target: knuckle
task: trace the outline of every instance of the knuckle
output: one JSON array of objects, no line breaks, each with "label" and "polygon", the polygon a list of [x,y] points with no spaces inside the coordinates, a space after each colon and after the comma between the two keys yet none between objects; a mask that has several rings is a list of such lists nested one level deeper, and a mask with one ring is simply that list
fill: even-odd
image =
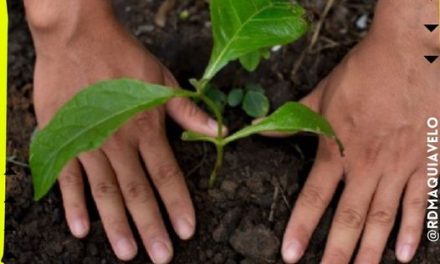
[{"label": "knuckle", "polygon": [[340,213],[336,215],[335,219],[336,223],[349,228],[358,229],[362,227],[363,222],[364,218],[362,214],[357,210],[352,208],[344,208]]},{"label": "knuckle", "polygon": [[381,257],[382,252],[378,246],[370,243],[369,244],[364,246],[359,249],[359,252],[356,260],[363,260],[359,262],[361,263],[365,263],[363,262],[370,263],[368,260],[375,259],[380,259]]},{"label": "knuckle", "polygon": [[95,198],[96,199],[104,199],[112,196],[119,195],[119,188],[115,184],[107,182],[98,182],[92,189],[93,195]]},{"label": "knuckle", "polygon": [[109,138],[107,142],[103,145],[103,149],[106,151],[113,152],[122,152],[126,151],[127,145],[128,145],[128,141],[124,135],[122,134],[120,130],[119,130]]},{"label": "knuckle", "polygon": [[178,176],[179,176],[181,172],[180,171],[178,167],[175,164],[165,163],[157,167],[156,173],[153,173],[152,176],[153,181],[154,181],[157,188],[161,188],[165,186],[168,186],[173,183],[174,179]]},{"label": "knuckle", "polygon": [[102,219],[104,226],[108,226],[110,230],[116,234],[123,234],[127,232],[124,230],[127,230],[128,224],[124,218],[123,216],[110,216],[112,217],[107,217]]},{"label": "knuckle", "polygon": [[327,260],[326,263],[338,264],[345,263],[349,263],[350,259],[350,257],[345,251],[340,248],[331,248],[326,255],[325,258]]},{"label": "knuckle", "polygon": [[68,170],[64,172],[59,179],[60,188],[62,189],[65,188],[77,187],[82,185],[82,179],[81,175],[71,171],[72,170]]},{"label": "knuckle", "polygon": [[101,160],[101,151],[99,150],[93,150],[91,151],[85,152],[81,154],[80,154],[79,158],[80,160],[84,165],[84,161],[86,161],[97,162]]},{"label": "knuckle", "polygon": [[139,226],[139,231],[141,234],[145,234],[150,239],[152,239],[156,237],[162,237],[163,235],[163,230],[159,222],[155,220],[156,221],[148,222],[144,223]]},{"label": "knuckle", "polygon": [[427,204],[427,199],[419,198],[411,198],[407,203],[407,205],[418,210],[425,210],[428,203]]},{"label": "knuckle", "polygon": [[392,211],[393,210],[385,209],[379,209],[381,210],[376,210],[371,213],[368,220],[370,222],[377,223],[385,225],[389,225],[393,223],[394,219],[394,215]]},{"label": "knuckle", "polygon": [[111,136],[109,142],[110,142],[114,145],[119,146],[121,146],[125,144],[126,140],[121,130],[119,130]]},{"label": "knuckle", "polygon": [[144,203],[149,200],[151,196],[150,196],[148,188],[143,184],[136,181],[133,181],[126,184],[123,189],[124,191],[124,199],[129,203],[135,202],[138,203]]},{"label": "knuckle", "polygon": [[182,101],[180,105],[181,105],[182,109],[182,111],[185,115],[186,117],[191,119],[195,118],[198,114],[199,113],[198,109],[196,105],[190,102],[188,102]]},{"label": "knuckle", "polygon": [[401,230],[410,237],[416,237],[420,236],[423,231],[423,226],[415,224],[404,224],[406,225],[402,225]]},{"label": "knuckle", "polygon": [[143,112],[137,115],[134,119],[135,122],[138,128],[140,128],[143,132],[148,131],[153,131],[156,129],[150,129],[159,127],[163,124],[161,116],[162,118],[161,110],[157,108],[155,108],[148,111]]},{"label": "knuckle", "polygon": [[66,217],[67,219],[67,215],[68,211],[73,212],[78,212],[82,211],[85,207],[85,204],[83,202],[79,201],[69,201],[63,200],[65,209],[66,211]]},{"label": "knuckle", "polygon": [[321,191],[319,187],[313,185],[309,185],[304,188],[299,197],[298,200],[300,204],[306,206],[304,207],[309,207],[319,209],[323,209],[326,207],[326,203]]},{"label": "knuckle", "polygon": [[376,164],[379,156],[379,154],[382,149],[381,147],[383,142],[381,140],[373,139],[371,143],[370,141],[369,144],[364,144],[365,148],[364,151],[364,155],[363,159],[361,159],[364,166],[367,165],[372,165]]}]

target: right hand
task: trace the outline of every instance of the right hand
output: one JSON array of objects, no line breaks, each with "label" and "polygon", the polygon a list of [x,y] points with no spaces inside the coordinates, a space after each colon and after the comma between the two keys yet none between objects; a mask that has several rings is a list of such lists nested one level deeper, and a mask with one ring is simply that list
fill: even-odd
[{"label": "right hand", "polygon": [[[151,183],[155,186],[165,206],[175,231],[181,239],[188,239],[194,234],[196,222],[194,210],[186,184],[166,137],[164,122],[165,112],[186,129],[213,136],[217,134],[217,124],[189,100],[180,98],[171,100],[165,107],[160,107],[141,113],[132,119],[107,141],[101,149],[83,154],[68,164],[59,177],[59,184],[61,189],[67,222],[73,235],[79,238],[85,237],[89,231],[90,225],[84,193],[84,184],[89,184],[106,233],[117,257],[122,260],[130,260],[137,254],[137,246],[125,212],[127,208],[141,236],[145,247],[154,263],[166,263],[171,260],[173,249],[158,207]],[[43,14],[53,7],[51,3],[43,1],[25,0],[27,14],[36,48],[37,59],[34,78],[34,104],[39,127],[44,127],[60,107],[81,89],[98,81],[123,77],[130,77],[148,82],[177,87],[175,79],[165,67],[133,38],[116,22],[108,3],[98,8],[96,1],[91,1],[82,8],[98,10],[94,15],[70,19],[61,15]],[[88,183],[83,181],[83,172],[87,175]],[[63,1],[62,5],[75,5]]]}]

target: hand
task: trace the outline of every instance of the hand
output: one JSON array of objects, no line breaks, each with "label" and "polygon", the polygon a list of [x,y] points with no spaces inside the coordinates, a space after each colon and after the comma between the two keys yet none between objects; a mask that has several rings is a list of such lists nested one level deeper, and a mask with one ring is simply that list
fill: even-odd
[{"label": "hand", "polygon": [[[165,106],[141,113],[131,120],[109,139],[101,149],[80,155],[64,169],[59,178],[67,222],[73,235],[79,238],[85,237],[90,228],[84,193],[83,171],[86,175],[105,230],[114,251],[120,260],[130,260],[137,254],[137,246],[124,208],[127,208],[141,236],[145,247],[154,263],[168,263],[172,257],[172,245],[164,225],[148,175],[165,205],[175,231],[181,239],[188,239],[193,235],[196,225],[194,211],[184,179],[167,140],[164,123],[165,113],[169,114],[177,123],[190,130],[213,136],[217,134],[217,124],[187,99],[174,99]],[[177,86],[175,79],[164,66],[129,35],[114,19],[109,13],[93,23],[82,23],[66,38],[68,29],[40,27],[31,25],[37,52],[37,59],[34,80],[34,103],[39,126],[44,127],[59,108],[83,87],[101,80],[123,77],[130,77],[152,83]],[[148,171],[144,171],[144,164]]]},{"label": "hand", "polygon": [[[408,34],[408,39],[394,38],[391,32],[395,29],[383,32],[376,28],[356,47],[350,52],[339,66],[308,96],[302,102],[318,111],[330,121],[345,146],[345,156],[341,157],[335,142],[321,137],[315,164],[297,200],[285,233],[282,249],[283,259],[289,263],[296,263],[302,256],[315,228],[333,196],[338,184],[341,180],[346,183],[334,217],[323,258],[321,263],[348,264],[359,241],[360,247],[354,263],[379,263],[391,230],[395,222],[397,212],[402,198],[402,217],[396,247],[397,258],[402,262],[409,262],[414,256],[422,235],[427,199],[427,192],[425,160],[426,156],[426,122],[428,117],[438,115],[438,104],[440,97],[438,90],[439,78],[439,64],[428,64],[422,56],[432,51],[431,47],[424,47]],[[414,39],[415,44],[407,44]]]}]

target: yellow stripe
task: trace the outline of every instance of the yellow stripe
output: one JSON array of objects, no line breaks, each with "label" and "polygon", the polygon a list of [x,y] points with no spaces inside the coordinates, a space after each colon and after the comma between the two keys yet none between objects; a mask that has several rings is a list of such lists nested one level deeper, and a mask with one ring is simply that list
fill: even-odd
[{"label": "yellow stripe", "polygon": [[6,0],[0,2],[0,262],[2,263],[4,248],[4,230],[5,208],[5,186],[6,182],[5,178],[6,164],[6,120],[7,98],[7,45],[8,23],[7,9]]}]

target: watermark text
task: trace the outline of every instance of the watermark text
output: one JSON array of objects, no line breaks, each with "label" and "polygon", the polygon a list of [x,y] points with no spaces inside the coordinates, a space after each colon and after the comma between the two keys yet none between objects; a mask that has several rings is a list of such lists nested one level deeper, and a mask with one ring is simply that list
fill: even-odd
[{"label": "watermark text", "polygon": [[427,123],[426,146],[427,150],[426,161],[426,179],[427,185],[429,189],[428,194],[427,212],[426,219],[427,237],[429,241],[433,242],[437,242],[440,238],[439,229],[439,215],[438,211],[439,205],[439,184],[438,180],[439,172],[439,137],[440,139],[439,130],[439,119],[433,117],[427,118]]}]

